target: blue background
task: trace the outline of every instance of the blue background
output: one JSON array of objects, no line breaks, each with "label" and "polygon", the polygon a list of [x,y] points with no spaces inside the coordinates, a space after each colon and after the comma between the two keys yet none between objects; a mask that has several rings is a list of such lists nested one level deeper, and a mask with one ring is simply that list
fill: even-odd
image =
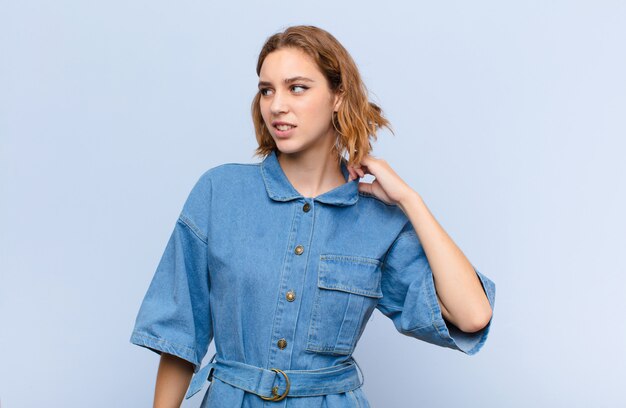
[{"label": "blue background", "polygon": [[[374,407],[626,407],[624,394],[626,286],[624,252],[626,97],[626,3],[620,1],[428,2],[321,1],[298,4],[291,1],[249,3],[136,1],[0,1],[0,400],[3,407],[151,407],[158,356],[128,341],[138,308],[189,190],[203,171],[224,162],[254,162],[255,139],[249,111],[256,88],[255,60],[266,37],[292,24],[314,24],[334,34],[356,60],[373,101],[381,105],[397,134],[381,131],[373,155],[383,158],[423,197],[433,214],[476,267],[496,282],[498,291],[492,331],[483,351],[471,357],[400,335],[388,319],[376,310],[354,355],[365,373],[364,389]],[[203,391],[182,406],[199,406]]]}]

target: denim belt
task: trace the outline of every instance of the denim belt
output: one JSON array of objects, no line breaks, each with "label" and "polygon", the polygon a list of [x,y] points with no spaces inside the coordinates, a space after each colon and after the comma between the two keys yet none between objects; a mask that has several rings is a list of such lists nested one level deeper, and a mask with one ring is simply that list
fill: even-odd
[{"label": "denim belt", "polygon": [[351,391],[362,386],[365,378],[353,357],[348,361],[338,365],[310,370],[282,370],[275,368],[267,369],[231,360],[221,360],[214,355],[209,363],[194,375],[185,398],[188,399],[202,389],[204,382],[214,377],[224,382],[248,392],[253,393],[268,401],[279,401],[288,396],[295,397],[317,396]]}]

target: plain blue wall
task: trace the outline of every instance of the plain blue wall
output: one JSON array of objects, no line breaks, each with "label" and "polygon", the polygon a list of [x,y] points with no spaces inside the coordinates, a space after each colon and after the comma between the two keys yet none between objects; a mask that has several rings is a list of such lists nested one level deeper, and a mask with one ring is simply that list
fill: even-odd
[{"label": "plain blue wall", "polygon": [[[381,132],[373,154],[386,160],[424,199],[436,218],[475,265],[497,283],[498,293],[491,336],[480,354],[470,357],[400,335],[385,316],[376,311],[355,354],[365,374],[365,391],[374,407],[624,407],[626,323],[624,240],[626,101],[626,5],[621,1],[430,2],[316,1],[300,5],[290,1],[241,4],[205,1],[0,1],[0,274],[0,400],[3,408],[34,407],[151,407],[158,355],[128,343],[137,311],[187,193],[203,171],[224,162],[254,162],[255,139],[248,110],[256,88],[255,64],[260,47],[268,36],[292,24],[315,24],[333,33],[353,55],[375,102],[381,105],[397,133]],[[198,407],[204,391],[182,406]]]}]

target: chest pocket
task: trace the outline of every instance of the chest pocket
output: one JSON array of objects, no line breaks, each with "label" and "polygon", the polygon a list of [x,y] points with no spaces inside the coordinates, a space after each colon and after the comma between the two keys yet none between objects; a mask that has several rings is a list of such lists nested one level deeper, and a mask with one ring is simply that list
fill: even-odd
[{"label": "chest pocket", "polygon": [[319,261],[318,272],[318,284],[311,315],[306,350],[334,354],[351,354],[364,329],[366,324],[378,301],[382,297],[381,286],[381,262],[377,259],[358,256],[327,254],[322,254]]}]

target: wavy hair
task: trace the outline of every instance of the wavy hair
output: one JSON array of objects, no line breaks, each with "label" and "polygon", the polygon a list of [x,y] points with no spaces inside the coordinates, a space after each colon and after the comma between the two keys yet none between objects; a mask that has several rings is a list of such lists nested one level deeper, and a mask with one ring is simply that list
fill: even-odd
[{"label": "wavy hair", "polygon": [[[384,126],[394,133],[390,123],[383,115],[381,108],[368,100],[368,92],[355,63],[350,55],[334,36],[322,29],[311,25],[290,26],[282,32],[274,34],[267,39],[259,55],[256,70],[258,77],[265,58],[272,52],[284,48],[296,48],[310,56],[328,81],[332,92],[342,94],[342,101],[337,112],[333,112],[332,122],[337,134],[337,140],[332,150],[339,160],[347,151],[349,164],[356,164],[373,149],[369,139],[377,140],[376,130]],[[276,149],[276,145],[264,122],[260,108],[260,90],[253,99],[251,110],[258,145],[254,155],[265,157]]]}]

